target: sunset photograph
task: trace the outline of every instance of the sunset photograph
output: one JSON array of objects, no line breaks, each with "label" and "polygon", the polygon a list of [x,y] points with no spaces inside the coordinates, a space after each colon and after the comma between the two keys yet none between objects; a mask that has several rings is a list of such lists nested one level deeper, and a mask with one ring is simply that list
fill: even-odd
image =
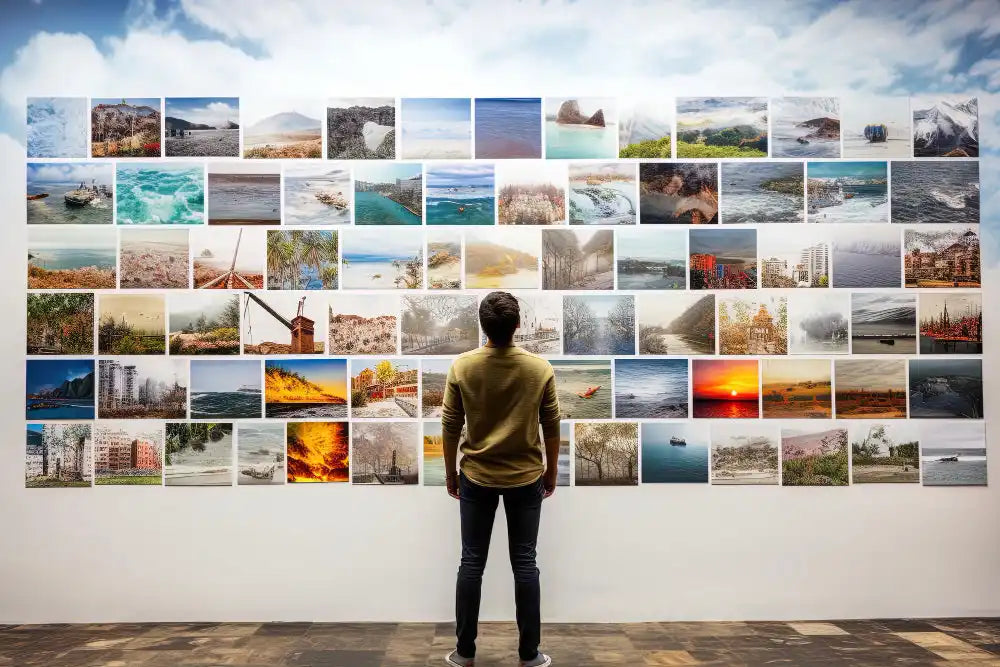
[{"label": "sunset photograph", "polygon": [[757,360],[708,360],[694,359],[692,363],[693,407],[693,418],[757,418],[759,414],[759,380]]}]

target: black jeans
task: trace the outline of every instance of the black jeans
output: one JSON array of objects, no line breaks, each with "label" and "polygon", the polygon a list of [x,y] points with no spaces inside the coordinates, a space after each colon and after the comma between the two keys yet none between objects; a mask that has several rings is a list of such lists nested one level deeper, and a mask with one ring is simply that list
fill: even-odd
[{"label": "black jeans", "polygon": [[476,484],[460,473],[459,485],[462,545],[461,563],[458,572],[456,594],[457,650],[462,657],[475,658],[478,619],[480,607],[482,576],[486,565],[495,514],[499,498],[503,497],[508,529],[509,553],[515,584],[516,619],[519,631],[519,655],[522,660],[531,660],[537,655],[540,638],[540,596],[539,571],[536,566],[536,546],[544,488],[542,478],[527,486],[505,489],[484,487]]}]

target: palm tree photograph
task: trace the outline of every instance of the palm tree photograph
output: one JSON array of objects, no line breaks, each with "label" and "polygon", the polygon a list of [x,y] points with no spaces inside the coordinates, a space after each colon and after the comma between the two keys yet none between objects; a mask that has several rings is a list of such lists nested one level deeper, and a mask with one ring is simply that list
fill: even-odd
[{"label": "palm tree photograph", "polygon": [[291,231],[269,230],[267,234],[266,262],[267,266],[267,288],[274,290],[294,290],[337,289],[339,280],[338,251],[338,235],[336,231],[298,230]]}]

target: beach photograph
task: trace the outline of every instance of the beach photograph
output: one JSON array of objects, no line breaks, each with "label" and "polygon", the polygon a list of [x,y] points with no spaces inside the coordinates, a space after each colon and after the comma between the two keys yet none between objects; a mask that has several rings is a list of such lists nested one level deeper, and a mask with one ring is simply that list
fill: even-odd
[{"label": "beach photograph", "polygon": [[850,225],[831,226],[829,234],[833,245],[831,286],[835,288],[855,287],[862,288],[900,287],[902,283],[900,264],[901,246],[899,229],[893,226],[880,224],[861,227]]},{"label": "beach photograph", "polygon": [[165,336],[165,296],[161,294],[134,294],[109,293],[98,296],[98,354],[109,355],[138,355],[165,354],[166,341]]},{"label": "beach photograph", "polygon": [[228,163],[209,163],[208,168],[208,225],[281,225],[281,174],[279,165],[271,163],[232,162]]},{"label": "beach photograph", "polygon": [[369,294],[363,295],[337,294],[332,296],[328,307],[329,317],[329,354],[351,355],[398,354],[398,341],[397,326],[400,307],[399,298],[391,294]]},{"label": "beach photograph", "polygon": [[285,435],[285,423],[238,423],[237,428],[237,484],[242,486],[259,485],[284,485],[286,480]]},{"label": "beach photograph", "polygon": [[258,296],[251,292],[243,292],[240,298],[244,301],[243,316],[243,353],[265,355],[306,354],[323,354],[325,349],[326,327],[321,325],[317,328],[315,323],[324,321],[327,309],[326,302],[322,295],[288,291],[270,291]]},{"label": "beach photograph", "polygon": [[444,487],[446,483],[446,474],[443,450],[443,438],[440,420],[423,422],[423,464],[422,485]]},{"label": "beach photograph", "polygon": [[919,157],[974,158],[979,156],[979,111],[977,98],[951,96],[949,97],[925,97],[912,99],[911,104],[913,123],[913,157]]},{"label": "beach photograph", "polygon": [[311,421],[307,422],[287,422],[286,438],[287,483],[332,483],[349,481],[349,424],[345,421],[330,421],[324,422]]},{"label": "beach photograph", "polygon": [[243,157],[252,159],[301,158],[323,158],[323,142],[322,131],[325,106],[324,101],[315,99],[266,97],[243,100],[242,113],[244,118],[243,127]]},{"label": "beach photograph", "polygon": [[707,98],[677,98],[677,158],[766,158],[768,154],[768,99],[760,97],[711,97]]},{"label": "beach photograph", "polygon": [[327,101],[326,110],[326,123],[327,158],[355,160],[360,159],[382,159],[391,160],[396,157],[396,98],[370,97],[332,98]]},{"label": "beach photograph", "polygon": [[846,428],[836,426],[836,422],[829,422],[827,429],[817,425],[806,428],[782,427],[781,434],[782,486],[849,486],[848,433]]},{"label": "beach photograph", "polygon": [[94,350],[95,297],[93,293],[66,292],[54,293],[27,293],[26,298],[26,354],[31,355],[92,355]]},{"label": "beach photograph", "polygon": [[631,163],[587,163],[568,165],[569,183],[569,225],[631,225],[637,222],[638,200],[636,166]]},{"label": "beach photograph", "polygon": [[[540,292],[522,292],[514,295],[519,307],[520,317],[519,327],[514,333],[513,343],[530,353],[542,355],[559,355],[562,330],[561,319],[562,303],[560,295]],[[485,334],[484,334],[482,339],[485,344]]]},{"label": "beach photograph", "polygon": [[208,227],[192,230],[190,241],[193,260],[193,286],[198,289],[264,289],[264,270],[266,258],[266,229],[241,227]]},{"label": "beach photograph", "polygon": [[904,264],[905,288],[981,288],[980,238],[978,228],[959,225],[924,225],[919,228],[904,229]]},{"label": "beach photograph", "polygon": [[164,486],[232,486],[233,435],[234,425],[230,423],[167,423],[164,453]]},{"label": "beach photograph", "polygon": [[464,261],[466,289],[539,289],[539,257],[541,250],[541,239],[538,231],[530,229],[497,228],[486,230],[465,230],[465,256]]},{"label": "beach photograph", "polygon": [[190,287],[190,251],[188,230],[183,228],[122,228],[119,232],[119,258],[120,270],[119,287],[123,289],[185,289]]},{"label": "beach photograph", "polygon": [[672,157],[672,137],[675,102],[669,98],[631,98],[621,101],[621,107],[618,143],[619,147],[618,158],[664,158],[668,159]]},{"label": "beach photograph", "polygon": [[834,97],[781,97],[771,99],[771,156],[785,158],[805,157],[834,158],[841,158],[840,143],[840,108],[839,99]]},{"label": "beach photograph", "polygon": [[614,411],[615,418],[633,417],[638,418],[688,418],[688,359],[616,359],[614,367],[615,406]]},{"label": "beach photograph", "polygon": [[881,161],[849,162],[816,161],[807,163],[807,187],[808,223],[884,223],[888,221],[889,207],[887,162]]},{"label": "beach photograph", "polygon": [[259,419],[262,415],[261,398],[262,400],[261,367],[259,360],[192,360],[190,364],[191,387],[190,392],[190,419],[235,419],[246,418]]},{"label": "beach photograph", "polygon": [[642,290],[646,289],[667,290],[685,290],[687,282],[686,252],[687,236],[686,230],[653,230],[637,227],[622,229],[617,234],[617,263],[616,268],[617,290]]},{"label": "beach photograph", "polygon": [[25,488],[91,488],[93,480],[91,462],[93,458],[92,435],[92,425],[75,423],[27,424],[25,448]]},{"label": "beach photograph", "polygon": [[562,419],[612,419],[612,369],[610,360],[578,360],[558,359],[550,362],[554,372],[558,400]]},{"label": "beach photograph", "polygon": [[637,316],[639,328],[639,354],[668,355],[715,355],[715,296],[681,293],[669,295],[651,294],[637,294]]},{"label": "beach photograph", "polygon": [[240,298],[237,293],[195,292],[186,292],[180,297],[170,298],[168,303],[169,355],[238,355],[240,351]]},{"label": "beach photograph", "polygon": [[824,228],[801,226],[792,227],[764,225],[757,231],[760,260],[761,288],[827,288],[830,283],[830,244]]},{"label": "beach photograph", "polygon": [[759,371],[757,359],[733,360],[711,360],[693,359],[691,363],[692,389],[692,416],[696,418],[735,419],[759,418]]},{"label": "beach photograph", "polygon": [[462,289],[462,233],[458,230],[437,228],[426,230],[427,284],[427,288],[431,290],[455,290]]},{"label": "beach photograph", "polygon": [[982,423],[968,423],[928,422],[920,424],[919,434],[921,465],[923,471],[922,482],[924,486],[984,486],[988,485],[985,428]]},{"label": "beach photograph", "polygon": [[639,424],[635,422],[579,422],[574,424],[575,476],[575,486],[638,486]]},{"label": "beach photograph", "polygon": [[448,373],[452,362],[450,358],[431,358],[421,360],[420,365],[421,416],[425,418],[437,418],[441,417],[445,387]]},{"label": "beach photograph", "polygon": [[835,417],[840,418],[867,419],[905,419],[907,414],[906,360],[852,359],[838,359],[834,361],[835,395]]},{"label": "beach photograph", "polygon": [[873,423],[854,422],[850,425],[849,432],[851,447],[851,468],[853,484],[875,483],[920,483],[919,442],[918,425],[910,421],[895,421],[897,422]]},{"label": "beach photograph", "polygon": [[850,294],[837,291],[792,293],[788,297],[788,312],[789,354],[848,354],[850,346],[848,333],[851,310]]},{"label": "beach photograph", "polygon": [[363,296],[341,295],[335,296],[328,308],[329,314],[329,340],[331,354],[365,355],[398,354],[397,314],[401,308],[398,296],[382,294],[371,294]]},{"label": "beach photograph", "polygon": [[631,355],[635,353],[635,297],[630,295],[565,295],[563,299],[563,311],[564,355]]},{"label": "beach photograph", "polygon": [[639,163],[639,176],[640,224],[718,224],[719,199],[718,170],[716,163]]},{"label": "beach photograph", "polygon": [[954,418],[981,419],[984,415],[982,359],[955,359],[909,359],[909,417],[914,418]]},{"label": "beach photograph", "polygon": [[383,229],[368,229],[352,229],[341,235],[342,272],[341,279],[341,289],[422,289],[424,278],[423,229],[396,229],[388,236]]},{"label": "beach photograph", "polygon": [[403,355],[455,355],[477,348],[480,339],[477,298],[471,295],[426,294],[426,295],[402,296],[401,328],[401,350]]},{"label": "beach photograph", "polygon": [[352,359],[350,368],[351,382],[351,419],[376,418],[413,418],[418,417],[419,369],[416,361],[394,358],[383,358],[370,360]]},{"label": "beach photograph", "polygon": [[351,205],[352,189],[350,168],[341,164],[309,163],[284,165],[284,190],[283,213],[285,225],[349,225],[351,221]]},{"label": "beach photograph", "polygon": [[45,226],[28,227],[27,272],[27,289],[90,289],[94,288],[113,289],[117,286],[116,270],[117,264],[117,239],[116,230],[110,227],[90,228],[61,228]]},{"label": "beach photograph", "polygon": [[841,99],[843,158],[903,158],[911,156],[910,109],[910,99],[905,96],[874,96],[865,94],[848,96]]},{"label": "beach photograph", "polygon": [[165,121],[164,125],[165,157],[240,157],[239,98],[231,97],[167,97],[165,101]]},{"label": "beach photograph", "polygon": [[980,223],[980,176],[979,161],[893,161],[891,173],[892,189],[892,222],[913,224],[932,223],[959,223],[968,225]]},{"label": "beach photograph", "polygon": [[26,153],[28,158],[88,158],[89,110],[86,97],[28,97],[26,101]]},{"label": "beach photograph", "polygon": [[779,485],[779,451],[780,441],[776,426],[766,422],[717,422],[711,423],[711,484],[716,485]]},{"label": "beach photograph", "polygon": [[362,163],[354,167],[354,191],[355,225],[421,225],[423,213],[423,177],[421,164],[391,163]]},{"label": "beach photograph", "polygon": [[25,361],[26,367],[26,378],[25,407],[27,420],[78,420],[95,419],[95,377],[93,360],[38,360],[30,359]]},{"label": "beach photograph", "polygon": [[832,373],[830,359],[767,359],[761,361],[761,374],[762,418],[809,419],[828,419],[832,417]]},{"label": "beach photograph", "polygon": [[757,229],[690,229],[689,234],[688,250],[689,256],[689,286],[691,290],[716,289],[757,289]]},{"label": "beach photograph", "polygon": [[475,114],[475,159],[522,159],[541,158],[542,100],[538,98],[476,98],[474,102]]},{"label": "beach photograph", "polygon": [[983,354],[982,304],[982,296],[978,293],[961,294],[932,292],[921,294],[919,302],[919,354]]},{"label": "beach photograph", "polygon": [[264,387],[265,417],[270,418],[347,418],[347,361],[343,359],[308,359],[266,360],[264,370]]},{"label": "beach photograph", "polygon": [[114,167],[110,164],[84,163],[26,163],[26,199],[28,224],[111,224],[113,220]]},{"label": "beach photograph", "polygon": [[337,232],[324,230],[267,230],[266,254],[267,268],[267,288],[271,290],[336,290],[339,282],[339,248]]},{"label": "beach photograph", "polygon": [[496,166],[497,209],[497,222],[501,225],[560,225],[566,223],[566,195],[567,169],[565,163],[537,160],[501,163]]},{"label": "beach photograph", "polygon": [[401,140],[400,157],[404,159],[468,159],[472,157],[472,137],[471,98],[402,98],[401,103]]},{"label": "beach photograph", "polygon": [[545,98],[545,158],[550,159],[588,159],[615,158],[618,154],[618,119],[615,98],[593,97],[589,98]]},{"label": "beach photograph", "polygon": [[124,158],[149,157],[161,157],[161,98],[90,98],[91,157]]},{"label": "beach photograph", "polygon": [[494,207],[496,201],[494,187],[495,181],[493,164],[478,163],[464,164],[460,163],[428,165],[426,176],[426,225],[495,225]]},{"label": "beach photograph", "polygon": [[804,221],[804,183],[803,164],[798,162],[751,163],[723,162],[721,166],[721,223],[726,224],[769,223],[795,223]]},{"label": "beach photograph", "polygon": [[734,297],[718,297],[718,335],[720,355],[787,355],[787,297],[769,296],[762,295],[756,298]]},{"label": "beach photograph", "polygon": [[357,485],[417,485],[419,480],[419,424],[415,422],[355,422],[351,429],[351,483]]},{"label": "beach photograph", "polygon": [[543,229],[542,234],[542,288],[548,290],[612,290],[614,286],[614,234],[613,230],[595,229]]},{"label": "beach photograph", "polygon": [[205,208],[204,167],[199,164],[146,162],[138,163],[118,164],[116,168],[116,220],[118,225],[143,225],[147,224],[164,225],[203,225],[205,220]]},{"label": "beach photograph", "polygon": [[98,398],[98,419],[186,419],[187,415],[189,377],[187,360],[153,356],[149,357],[131,357],[127,359],[103,359],[98,361],[98,375],[100,390]]},{"label": "beach photograph", "polygon": [[158,422],[144,421],[100,421],[93,426],[93,448],[95,476],[95,485],[163,486],[164,425]]},{"label": "beach photograph", "polygon": [[709,431],[707,423],[678,422],[646,422],[641,424],[641,483],[709,483]]},{"label": "beach photograph", "polygon": [[851,296],[851,354],[915,354],[917,350],[916,301],[914,295],[878,292],[853,292]]}]

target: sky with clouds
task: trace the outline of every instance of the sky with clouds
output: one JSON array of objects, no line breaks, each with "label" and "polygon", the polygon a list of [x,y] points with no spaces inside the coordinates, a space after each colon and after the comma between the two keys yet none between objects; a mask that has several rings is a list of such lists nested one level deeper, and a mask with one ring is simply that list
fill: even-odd
[{"label": "sky with clouds", "polygon": [[[50,95],[109,96],[223,96],[321,99],[338,96],[458,97],[463,96],[626,97],[647,90],[651,96],[919,95],[956,92],[980,97],[984,224],[1000,226],[1000,145],[996,138],[1000,114],[1000,11],[995,0],[900,0],[835,2],[824,0],[700,0],[607,2],[602,0],[524,0],[498,12],[495,3],[441,0],[401,8],[396,2],[330,3],[326,0],[288,0],[277,10],[272,0],[244,0],[234,12],[231,0],[7,0],[0,33],[0,153],[13,162],[23,155],[25,97]],[[988,263],[1000,260],[1000,234],[989,233],[984,241]]]}]

